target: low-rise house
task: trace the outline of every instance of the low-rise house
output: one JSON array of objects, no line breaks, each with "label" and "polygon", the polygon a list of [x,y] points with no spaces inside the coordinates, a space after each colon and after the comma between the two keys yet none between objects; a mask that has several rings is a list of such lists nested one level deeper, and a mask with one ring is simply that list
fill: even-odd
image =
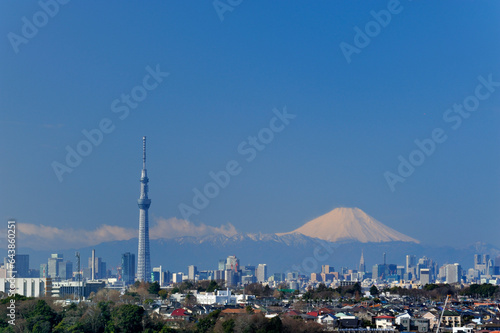
[{"label": "low-rise house", "polygon": [[450,327],[461,327],[462,325],[461,317],[458,312],[453,311],[445,310],[443,314],[442,325]]},{"label": "low-rise house", "polygon": [[396,316],[395,320],[395,324],[397,325],[401,325],[401,320],[404,319],[409,319],[407,320],[411,319],[411,315],[410,314],[406,312],[406,313],[401,314]]},{"label": "low-rise house", "polygon": [[[239,315],[244,314],[248,314],[248,312],[246,308],[227,308],[221,311],[222,314],[234,314]],[[254,309],[253,312],[256,313],[260,313],[263,312],[259,309]]]},{"label": "low-rise house", "polygon": [[161,306],[153,310],[152,312],[157,314],[161,316],[164,319],[170,318],[171,317],[171,313],[175,310],[175,308],[164,305]]},{"label": "low-rise house", "polygon": [[178,309],[173,310],[170,315],[171,318],[176,319],[181,319],[187,321],[189,321],[191,318],[191,312],[186,309],[182,308],[178,308]]},{"label": "low-rise house", "polygon": [[429,324],[429,320],[425,318],[409,318],[405,317],[400,319],[399,327],[399,331],[404,332],[402,331],[423,332],[429,332],[430,330]]},{"label": "low-rise house", "polygon": [[334,315],[330,314],[326,314],[324,315],[320,315],[317,317],[317,321],[318,323],[323,325],[326,328],[330,328],[332,329],[339,326],[339,320]]},{"label": "low-rise house", "polygon": [[300,316],[301,316],[301,313],[297,311],[292,309],[293,310],[290,310],[284,313],[284,315],[289,316],[295,317]]},{"label": "low-rise house", "polygon": [[375,324],[377,329],[390,329],[394,328],[394,323],[395,317],[391,316],[383,315],[375,317],[374,316]]},{"label": "low-rise house", "polygon": [[452,333],[471,333],[473,332],[473,328],[471,327],[453,327],[452,329]]},{"label": "low-rise house", "polygon": [[340,328],[358,328],[361,324],[361,320],[355,316],[354,316],[350,314],[342,313],[338,313],[334,316],[338,318]]},{"label": "low-rise house", "polygon": [[435,314],[432,312],[429,311],[422,315],[422,318],[428,319],[429,321],[429,325],[431,330],[435,330],[436,329],[439,322],[439,318],[437,314]]}]

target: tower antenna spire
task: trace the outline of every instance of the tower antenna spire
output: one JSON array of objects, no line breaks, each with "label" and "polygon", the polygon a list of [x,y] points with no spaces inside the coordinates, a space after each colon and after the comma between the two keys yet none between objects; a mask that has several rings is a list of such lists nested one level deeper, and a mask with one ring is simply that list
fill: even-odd
[{"label": "tower antenna spire", "polygon": [[143,136],[143,169],[147,168],[146,167],[146,136]]}]

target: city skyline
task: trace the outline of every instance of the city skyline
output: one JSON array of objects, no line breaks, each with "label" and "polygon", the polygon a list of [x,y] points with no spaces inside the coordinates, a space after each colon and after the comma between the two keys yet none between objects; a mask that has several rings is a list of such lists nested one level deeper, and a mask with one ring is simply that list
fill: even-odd
[{"label": "city skyline", "polygon": [[[0,217],[18,219],[20,249],[40,247],[56,250],[58,245],[93,246],[106,241],[137,238],[136,179],[140,165],[136,155],[139,137],[150,137],[150,172],[156,183],[150,194],[156,199],[149,216],[151,237],[213,234],[289,232],[337,207],[358,207],[389,227],[427,244],[461,247],[480,241],[499,247],[500,186],[499,157],[500,46],[491,39],[500,32],[500,25],[495,14],[500,12],[500,4],[492,2],[452,2],[379,1],[367,3],[316,3],[287,5],[245,2],[222,14],[209,2],[196,7],[185,3],[123,4],[116,2],[86,6],[73,1],[49,10],[37,3],[0,3],[3,60],[0,64],[0,121],[2,164],[0,168]],[[44,24],[36,23],[37,12],[53,11]]]},{"label": "city skyline", "polygon": [[[173,269],[162,264],[156,263],[151,271],[161,274],[166,271],[168,276],[172,277],[172,274],[181,274],[185,279],[194,280],[212,280],[216,271],[222,272],[228,271],[240,276],[253,275],[256,282],[263,283],[272,275],[293,273],[308,278],[310,274],[312,280],[318,278],[320,273],[331,274],[337,272],[331,278],[341,279],[341,276],[350,276],[349,280],[363,280],[371,277],[352,274],[364,273],[371,274],[372,280],[389,278],[397,281],[421,280],[422,269],[427,283],[432,283],[438,280],[438,276],[447,276],[446,269],[451,268],[455,277],[460,277],[455,281],[447,281],[447,283],[459,283],[462,276],[471,280],[478,279],[482,275],[498,278],[500,271],[500,255],[495,258],[487,254],[474,254],[472,265],[457,262],[453,263],[438,263],[431,257],[408,254],[404,256],[399,256],[398,260],[387,261],[385,252],[382,259],[365,268],[363,251],[361,251],[360,267],[338,265],[335,260],[324,261],[314,269],[307,271],[292,268],[286,271],[273,270],[269,272],[267,263],[250,262],[244,265],[240,264],[239,257],[231,255],[224,259],[215,260],[202,266],[197,266],[187,263],[183,270]],[[121,266],[107,266],[106,262],[93,251],[92,256],[88,256],[88,267],[82,267],[80,272],[84,279],[92,281],[97,280],[103,280],[116,277],[127,284],[132,284],[134,280],[142,281],[139,275],[135,276],[135,255],[129,252],[121,254]],[[78,274],[71,260],[65,259],[63,254],[55,253],[48,258],[48,263],[40,263],[40,270],[30,268],[30,263],[29,255],[16,254],[16,267],[17,277],[48,278],[59,280],[74,280]],[[150,273],[152,281],[158,281],[160,275],[154,275]],[[42,268],[48,270],[42,273]],[[0,278],[5,273],[0,272]],[[1,269],[6,270],[5,265]],[[400,278],[395,278],[396,274]]]}]

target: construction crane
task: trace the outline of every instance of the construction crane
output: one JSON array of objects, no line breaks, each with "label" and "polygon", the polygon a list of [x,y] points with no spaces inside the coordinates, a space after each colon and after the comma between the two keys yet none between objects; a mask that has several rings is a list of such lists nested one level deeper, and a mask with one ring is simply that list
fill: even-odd
[{"label": "construction crane", "polygon": [[451,295],[447,295],[447,298],[446,298],[444,306],[442,310],[441,315],[439,320],[438,325],[436,332],[437,333],[439,333],[440,326],[441,324],[445,309],[446,309],[447,303],[450,296]]}]

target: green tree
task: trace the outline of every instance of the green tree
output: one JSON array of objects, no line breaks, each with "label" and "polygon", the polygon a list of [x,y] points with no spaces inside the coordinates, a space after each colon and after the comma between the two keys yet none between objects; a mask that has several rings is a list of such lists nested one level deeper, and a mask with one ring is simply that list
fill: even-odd
[{"label": "green tree", "polygon": [[52,332],[53,327],[60,321],[60,316],[43,300],[38,300],[32,312],[26,314],[26,319],[28,328],[31,332],[42,333],[46,332],[48,333]]},{"label": "green tree", "polygon": [[476,284],[472,284],[462,292],[462,294],[469,295],[473,296],[478,295],[482,297],[491,297],[497,293],[499,292],[500,287],[489,284],[482,284],[480,285]]},{"label": "green tree", "polygon": [[158,295],[158,294],[161,289],[161,288],[158,282],[155,281],[149,285],[148,291],[149,293],[154,295]]},{"label": "green tree", "polygon": [[281,320],[277,315],[269,320],[265,327],[265,331],[263,332],[270,333],[279,333],[283,332],[283,325]]},{"label": "green tree", "polygon": [[163,289],[159,291],[158,294],[164,301],[168,296],[168,291],[164,289]]},{"label": "green tree", "polygon": [[14,296],[10,296],[6,298],[0,300],[0,304],[9,304],[11,299],[13,299],[16,301],[22,301],[31,299],[35,299],[33,298],[29,298],[25,296],[17,294],[12,295]]},{"label": "green tree", "polygon": [[203,333],[210,332],[214,327],[221,312],[221,310],[216,310],[207,315],[205,318],[200,319],[196,325],[197,332]]},{"label": "green tree", "polygon": [[369,289],[371,295],[374,296],[375,296],[379,295],[379,291],[377,287],[374,284],[370,289],[370,291]]},{"label": "green tree", "polygon": [[68,332],[73,333],[85,333],[85,328],[83,324],[80,320],[83,314],[83,309],[84,311],[83,305],[79,307],[76,303],[72,303],[64,308],[61,314],[63,318],[54,328],[53,331],[55,333],[64,333]]},{"label": "green tree", "polygon": [[215,280],[211,280],[206,290],[208,292],[213,292],[217,289],[220,289],[220,287]]},{"label": "green tree", "polygon": [[129,304],[123,304],[113,310],[112,315],[112,320],[114,328],[118,332],[129,333],[142,332],[143,328],[142,322],[144,313],[144,309],[140,306]]},{"label": "green tree", "polygon": [[233,333],[234,331],[235,324],[235,320],[231,318],[232,319],[227,320],[224,322],[222,324],[223,329],[224,333]]}]

